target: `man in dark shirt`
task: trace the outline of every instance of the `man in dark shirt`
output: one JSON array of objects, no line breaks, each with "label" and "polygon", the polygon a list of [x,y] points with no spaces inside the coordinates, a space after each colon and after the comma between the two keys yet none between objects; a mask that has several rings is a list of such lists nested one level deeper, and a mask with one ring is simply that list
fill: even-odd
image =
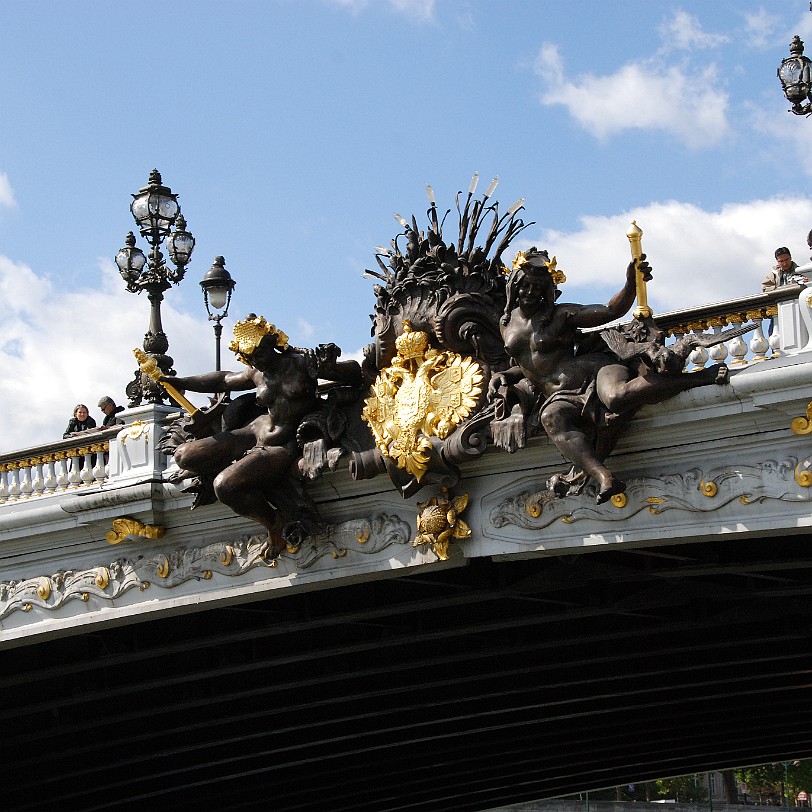
[{"label": "man in dark shirt", "polygon": [[118,413],[123,412],[124,408],[116,405],[113,399],[108,396],[104,396],[99,400],[98,405],[105,415],[102,425],[103,429],[115,425],[124,425],[123,419],[117,417]]}]

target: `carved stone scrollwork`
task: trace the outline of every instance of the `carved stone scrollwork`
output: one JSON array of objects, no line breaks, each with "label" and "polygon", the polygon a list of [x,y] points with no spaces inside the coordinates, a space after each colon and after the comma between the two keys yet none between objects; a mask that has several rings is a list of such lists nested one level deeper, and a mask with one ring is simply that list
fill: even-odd
[{"label": "carved stone scrollwork", "polygon": [[[490,522],[495,529],[510,526],[539,530],[560,521],[568,525],[578,521],[591,520],[603,523],[625,521],[644,510],[655,517],[674,510],[695,513],[715,512],[736,501],[745,505],[752,505],[771,500],[798,502],[812,501],[810,493],[799,492],[797,486],[806,489],[812,487],[812,460],[788,457],[783,460],[767,460],[757,465],[736,465],[704,471],[696,468],[677,474],[629,479],[624,504],[613,502],[600,506],[572,498],[558,499],[549,490],[523,491],[501,498],[490,511]],[[616,508],[624,507],[623,511],[613,510],[612,505]]]},{"label": "carved stone scrollwork", "polygon": [[171,552],[161,551],[152,556],[119,559],[109,564],[80,571],[64,570],[49,576],[38,576],[22,580],[0,582],[0,620],[17,611],[31,612],[35,609],[56,611],[72,600],[88,601],[93,600],[110,601],[134,589],[144,592],[153,584],[163,589],[169,589],[191,580],[211,580],[217,577],[237,578],[259,568],[284,574],[289,568],[287,555],[294,556],[297,572],[313,567],[319,560],[342,561],[341,567],[357,562],[359,557],[377,556],[389,548],[409,549],[412,532],[408,524],[395,515],[381,513],[366,519],[349,521],[328,527],[323,535],[307,539],[296,549],[272,561],[265,559],[263,547],[267,539],[263,535],[244,536],[235,541],[214,543],[203,547],[179,548]]}]

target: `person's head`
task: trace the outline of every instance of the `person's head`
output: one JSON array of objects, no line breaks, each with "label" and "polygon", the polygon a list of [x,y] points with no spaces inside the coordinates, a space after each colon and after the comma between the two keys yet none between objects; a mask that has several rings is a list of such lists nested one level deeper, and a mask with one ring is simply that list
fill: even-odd
[{"label": "person's head", "polygon": [[791,254],[788,248],[784,247],[779,247],[775,252],[776,265],[782,270],[788,270],[791,268],[792,260]]},{"label": "person's head", "polygon": [[89,411],[88,407],[84,404],[80,404],[75,405],[73,412],[73,416],[81,422],[85,421],[89,415]]},{"label": "person's head", "polygon": [[115,411],[116,405],[112,398],[108,396],[103,396],[98,403],[98,407],[102,410],[105,415],[108,415]]},{"label": "person's head", "polygon": [[288,349],[288,336],[263,318],[252,313],[245,319],[237,322],[233,329],[235,337],[228,346],[233,351],[241,362],[251,366],[262,365],[263,361]]}]

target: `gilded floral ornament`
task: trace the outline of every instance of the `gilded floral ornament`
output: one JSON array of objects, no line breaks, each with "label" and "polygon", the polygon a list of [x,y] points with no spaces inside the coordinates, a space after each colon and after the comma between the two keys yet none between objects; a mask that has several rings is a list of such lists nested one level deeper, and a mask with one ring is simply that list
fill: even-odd
[{"label": "gilded floral ornament", "polygon": [[425,502],[416,504],[421,511],[417,517],[417,534],[412,542],[413,547],[431,544],[434,552],[442,560],[447,560],[449,543],[452,538],[463,539],[471,536],[471,528],[458,516],[467,506],[469,497],[467,493],[448,499],[448,490],[444,488],[440,496],[432,498]]},{"label": "gilded floral ornament", "polygon": [[477,405],[482,392],[483,370],[476,361],[449,351],[439,351],[429,347],[427,333],[413,330],[408,320],[403,320],[403,333],[395,340],[397,353],[390,366],[381,371],[372,388],[371,396],[366,399],[362,416],[371,428],[378,450],[420,481],[428,469],[432,446],[429,438],[435,436],[444,440]]},{"label": "gilded floral ornament", "polygon": [[164,528],[160,526],[146,525],[138,520],[130,517],[119,517],[112,522],[112,530],[107,533],[105,537],[109,544],[117,544],[129,537],[141,537],[149,539],[161,539],[164,535]]}]

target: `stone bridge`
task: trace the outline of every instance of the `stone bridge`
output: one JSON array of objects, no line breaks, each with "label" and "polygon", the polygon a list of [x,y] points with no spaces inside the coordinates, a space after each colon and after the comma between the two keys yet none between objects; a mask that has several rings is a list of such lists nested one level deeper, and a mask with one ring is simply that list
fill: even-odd
[{"label": "stone bridge", "polygon": [[[589,495],[550,500],[544,482],[563,467],[561,457],[544,437],[514,455],[492,450],[467,465],[452,496],[469,496],[462,517],[472,530],[471,538],[452,541],[445,560],[432,545],[413,546],[419,502],[438,495],[430,489],[404,501],[384,476],[356,482],[344,466],[308,486],[330,529],[270,563],[261,556],[259,527],[218,505],[189,510],[192,498],[166,479],[170,462],[155,448],[173,410],[163,406],[138,407],[125,412],[125,427],[0,457],[0,677],[5,770],[4,807],[19,812],[57,805],[64,809],[476,810],[674,775],[812,756],[812,543],[812,360],[807,292],[797,290],[715,306],[716,314],[772,307],[782,337],[770,354],[734,358],[730,386],[698,388],[639,412],[611,460],[630,488],[603,506]],[[659,317],[676,333],[713,314],[709,309]]]}]

